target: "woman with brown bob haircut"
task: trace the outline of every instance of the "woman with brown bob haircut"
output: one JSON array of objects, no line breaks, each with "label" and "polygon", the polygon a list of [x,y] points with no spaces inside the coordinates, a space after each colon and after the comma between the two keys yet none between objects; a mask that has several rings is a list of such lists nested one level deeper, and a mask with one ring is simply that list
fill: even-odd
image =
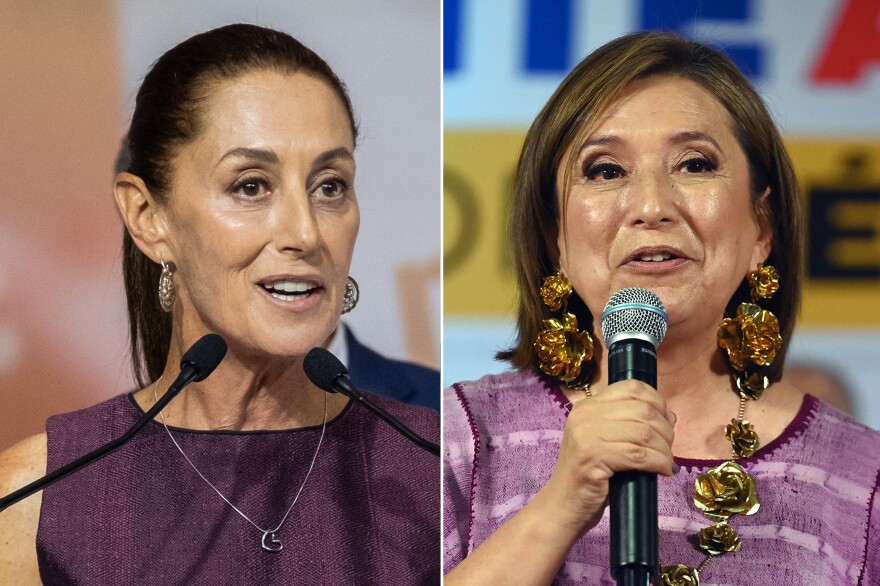
[{"label": "woman with brown bob haircut", "polygon": [[[612,583],[608,507],[611,479],[618,472],[635,471],[658,474],[659,568],[643,568],[663,584],[733,583],[822,584],[874,583],[880,579],[880,435],[780,379],[799,304],[803,269],[803,222],[798,184],[780,135],[758,94],[725,55],[709,47],[667,34],[643,31],[614,40],[585,58],[561,84],[528,131],[518,165],[508,232],[519,292],[518,334],[514,346],[498,356],[511,362],[516,371],[453,385],[444,396],[444,562],[447,584]],[[606,303],[610,314],[648,317],[646,343],[657,348],[656,389],[636,379],[609,383],[608,351],[616,322],[609,319],[604,341],[598,323]],[[642,309],[614,308],[636,301]]]}]

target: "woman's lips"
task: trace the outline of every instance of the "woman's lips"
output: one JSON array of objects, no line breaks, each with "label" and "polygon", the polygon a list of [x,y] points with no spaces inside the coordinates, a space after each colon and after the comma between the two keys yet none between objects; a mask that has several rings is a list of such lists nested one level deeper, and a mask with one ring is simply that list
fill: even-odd
[{"label": "woman's lips", "polygon": [[260,288],[273,299],[285,303],[292,303],[299,304],[314,298],[324,290],[320,284],[313,280],[285,277],[283,278],[276,278],[264,281],[258,284]]},{"label": "woman's lips", "polygon": [[687,263],[689,259],[685,253],[676,247],[667,245],[657,245],[653,246],[643,246],[635,250],[626,256],[621,266],[633,270],[641,272],[660,273],[675,270]]},{"label": "woman's lips", "polygon": [[661,260],[642,260],[645,256],[641,256],[624,263],[623,267],[642,272],[651,272],[655,273],[671,271],[680,267],[687,263],[689,259],[682,257],[672,257]]}]

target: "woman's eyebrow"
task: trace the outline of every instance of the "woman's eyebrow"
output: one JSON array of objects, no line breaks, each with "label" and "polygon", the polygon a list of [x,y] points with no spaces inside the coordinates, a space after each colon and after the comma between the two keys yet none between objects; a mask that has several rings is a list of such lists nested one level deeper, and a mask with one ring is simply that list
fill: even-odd
[{"label": "woman's eyebrow", "polygon": [[679,144],[694,141],[700,141],[707,142],[715,148],[721,150],[720,145],[707,133],[700,131],[683,131],[675,134],[670,138],[669,142],[672,144]]},{"label": "woman's eyebrow", "polygon": [[[240,147],[229,150],[222,156],[215,167],[220,165],[225,160],[231,158],[242,158],[254,160],[268,164],[277,164],[281,161],[278,156],[273,150],[245,147]],[[345,147],[339,147],[322,153],[316,157],[312,164],[312,168],[320,167],[338,159],[343,159],[354,160],[353,155],[349,149]]]},{"label": "woman's eyebrow", "polygon": [[343,159],[354,160],[354,157],[351,151],[345,147],[339,147],[320,154],[315,159],[312,164],[313,169],[327,164],[338,159]]},{"label": "woman's eyebrow", "polygon": [[597,146],[604,146],[622,143],[623,141],[619,136],[611,134],[602,134],[600,135],[594,135],[588,138],[581,146],[580,150],[582,151],[590,147]]},{"label": "woman's eyebrow", "polygon": [[246,158],[269,164],[278,164],[279,160],[278,155],[272,150],[244,147],[239,147],[226,152],[219,160],[215,168],[225,160],[232,157],[239,158]]}]

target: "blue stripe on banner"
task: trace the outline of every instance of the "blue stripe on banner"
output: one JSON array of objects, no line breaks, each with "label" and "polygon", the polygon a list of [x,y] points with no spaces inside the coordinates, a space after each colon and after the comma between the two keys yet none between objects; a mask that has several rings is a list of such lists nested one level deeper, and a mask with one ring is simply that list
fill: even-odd
[{"label": "blue stripe on banner", "polygon": [[642,0],[641,28],[646,29],[659,29],[685,32],[685,27],[693,20],[704,20],[745,21],[750,18],[752,11],[751,0]]},{"label": "blue stripe on banner", "polygon": [[527,5],[525,56],[525,69],[530,72],[550,73],[567,72],[570,66],[569,59],[571,54],[572,8],[572,0],[528,0]]},{"label": "blue stripe on banner", "polygon": [[[641,5],[640,29],[654,29],[674,31],[688,37],[693,37],[688,29],[696,21],[740,21],[745,25],[753,15],[753,0],[644,0]],[[725,52],[743,73],[753,79],[760,79],[764,73],[764,58],[762,48],[755,44],[727,43],[714,43],[707,39],[697,39],[712,45]]]},{"label": "blue stripe on banner", "polygon": [[461,24],[461,0],[443,0],[443,67],[444,73],[451,73],[458,70],[460,66]]},{"label": "blue stripe on banner", "polygon": [[740,70],[748,77],[752,79],[762,78],[764,75],[764,68],[763,53],[760,47],[753,45],[730,44],[718,47],[727,54]]}]

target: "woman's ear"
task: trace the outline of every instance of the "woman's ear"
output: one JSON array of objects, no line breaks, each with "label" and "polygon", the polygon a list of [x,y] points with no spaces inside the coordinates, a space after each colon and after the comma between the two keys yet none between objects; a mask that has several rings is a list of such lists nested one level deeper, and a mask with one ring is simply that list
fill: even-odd
[{"label": "woman's ear", "polygon": [[766,262],[772,250],[773,240],[774,234],[772,212],[768,201],[771,194],[770,188],[768,186],[755,205],[755,212],[758,231],[758,236],[756,241],[752,266],[757,268],[757,264]]},{"label": "woman's ear", "polygon": [[155,199],[141,178],[130,173],[123,172],[116,175],[114,186],[114,195],[117,207],[128,231],[138,248],[147,256],[157,263],[161,260],[172,261],[168,238],[168,230],[164,211]]}]

